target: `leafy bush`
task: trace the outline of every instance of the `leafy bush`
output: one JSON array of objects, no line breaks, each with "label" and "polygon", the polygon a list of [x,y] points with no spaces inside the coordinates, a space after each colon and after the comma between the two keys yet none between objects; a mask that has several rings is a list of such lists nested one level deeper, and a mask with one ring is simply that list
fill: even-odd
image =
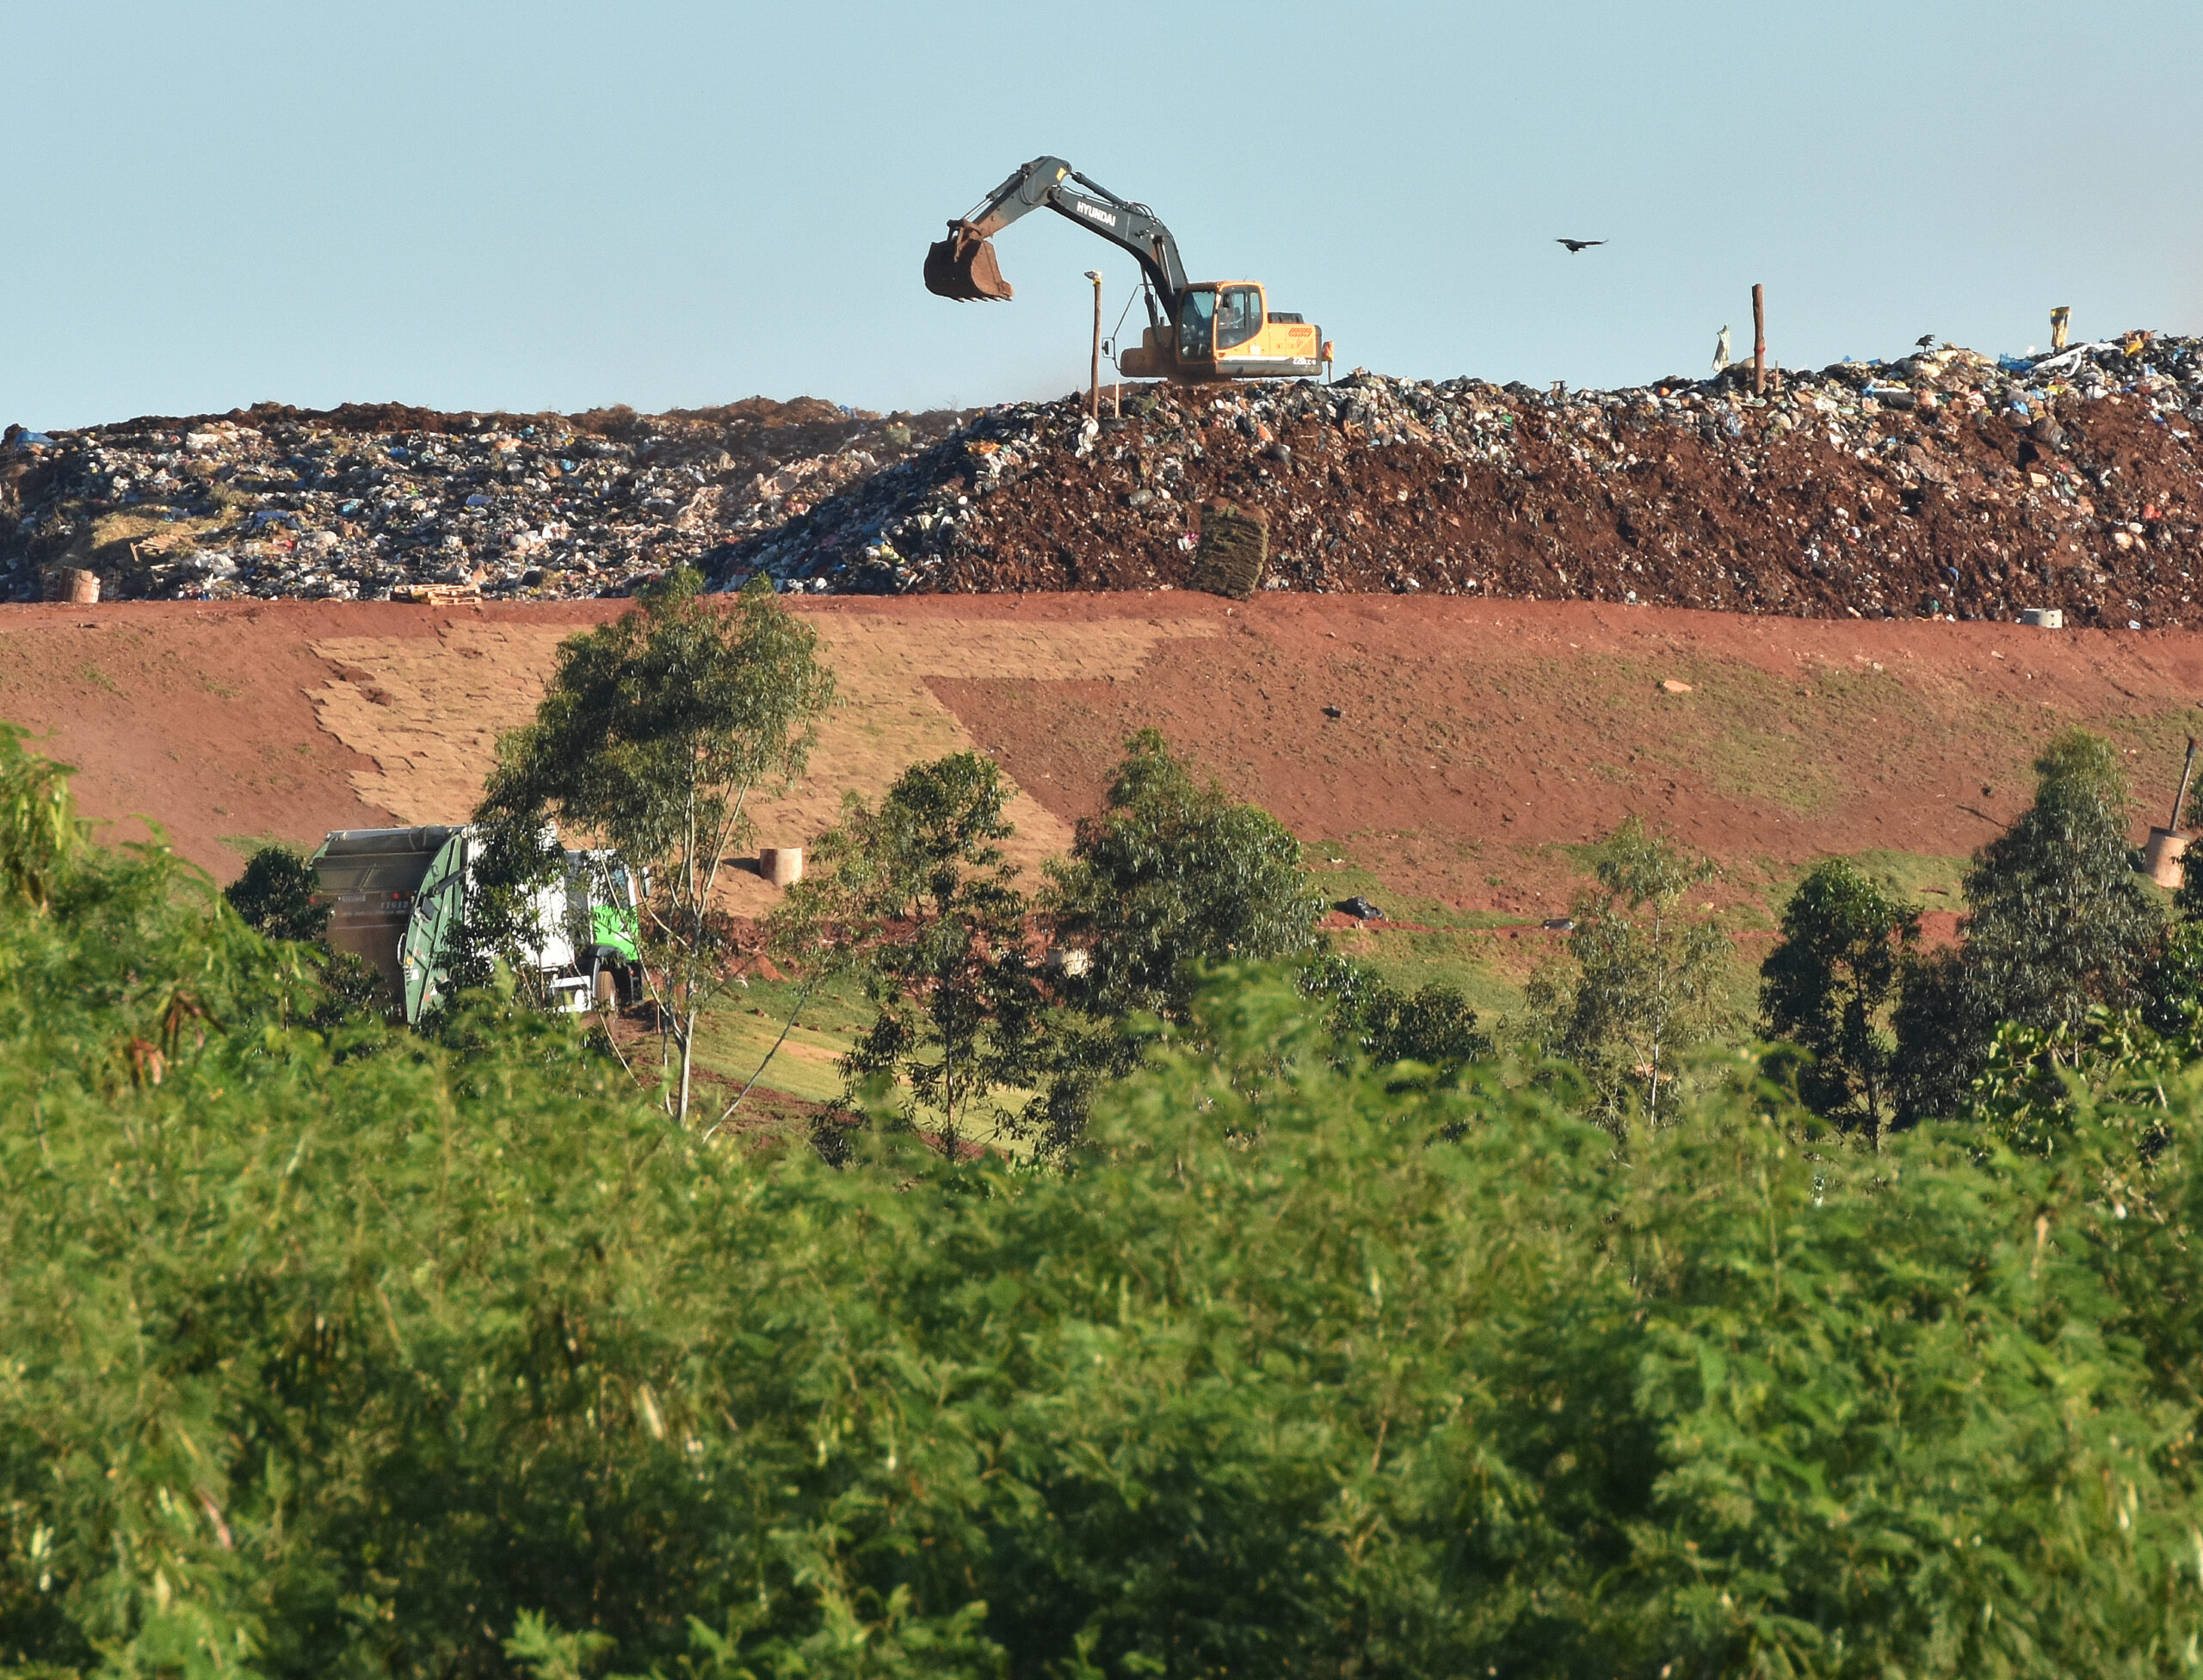
[{"label": "leafy bush", "polygon": [[1572,1064],[1583,1078],[1591,1115],[1619,1137],[1637,1120],[1657,1127],[1679,1117],[1684,1094],[1681,1076],[1692,1051],[1718,1036],[1729,1022],[1722,992],[1731,945],[1717,923],[1691,911],[1685,895],[1714,874],[1710,861],[1689,856],[1632,813],[1609,836],[1595,866],[1595,885],[1577,894],[1564,960],[1541,967],[1526,990],[1530,1035],[1540,1051]]},{"label": "leafy bush", "polygon": [[1459,989],[1441,982],[1429,982],[1412,994],[1402,993],[1367,964],[1328,953],[1308,965],[1300,976],[1300,987],[1309,997],[1330,1001],[1329,1028],[1342,1047],[1361,1055],[1373,1068],[1385,1069],[1411,1062],[1447,1078],[1472,1063],[1490,1059],[1495,1047],[1490,1035],[1481,1028],[1476,1011]]},{"label": "leafy bush", "polygon": [[1302,868],[1299,843],[1277,819],[1256,806],[1235,801],[1215,782],[1202,784],[1171,754],[1161,732],[1149,727],[1130,738],[1100,816],[1079,821],[1070,863],[1057,872],[1052,908],[1060,935],[1089,952],[1090,967],[1067,987],[1073,1000],[1097,1016],[1119,1019],[1144,1011],[1183,1021],[1194,991],[1195,963],[1300,958],[1316,950],[1324,903]]},{"label": "leafy bush", "polygon": [[2009,1022],[2048,1032],[2077,1029],[2095,1007],[2121,1011],[2143,1001],[2140,989],[2163,935],[2163,916],[2132,873],[2126,836],[2127,801],[2124,773],[2107,743],[2074,728],[2055,738],[2035,763],[2039,780],[2035,800],[2009,830],[1980,849],[1963,880],[1968,912],[1964,948],[1918,959],[1907,973],[1895,1024],[1899,1042],[1900,1109],[1908,1117],[1951,1114],[1985,1063],[1999,1026]]},{"label": "leafy bush", "polygon": [[[941,1157],[894,1133],[861,1135],[849,1167],[705,1146],[592,1061],[565,1022],[509,1016],[471,1053],[395,1034],[353,1055],[296,1025],[312,980],[160,853],[90,854],[65,833],[59,852],[0,859],[47,885],[0,908],[0,1644],[14,1664],[120,1675],[2136,1675],[2185,1672],[2203,1612],[2194,1460],[2203,1180],[2188,1164],[2202,1095],[2192,1073],[2167,1081],[2160,1147],[2087,1123],[2047,1154],[1931,1125],[1854,1154],[1732,1060],[1663,1128],[1615,1139],[1485,1069],[1436,1090],[1344,1068],[1290,973],[1240,967],[1214,975],[1147,1068],[1103,1092],[1069,1172]],[[0,763],[0,812],[35,774]],[[129,1047],[171,1022],[157,1069]]]},{"label": "leafy bush", "polygon": [[248,926],[268,939],[306,942],[322,939],[330,917],[330,906],[316,902],[318,873],[294,849],[279,844],[262,847],[254,853],[238,879],[224,890],[224,896]]},{"label": "leafy bush", "polygon": [[1769,1035],[1797,1043],[1812,1058],[1799,1076],[1799,1092],[1816,1113],[1865,1133],[1876,1148],[1893,1114],[1896,1041],[1890,1026],[1905,957],[1919,938],[1919,911],[1898,900],[1847,860],[1832,858],[1809,872],[1785,908],[1779,942],[1762,966],[1761,1005]]}]

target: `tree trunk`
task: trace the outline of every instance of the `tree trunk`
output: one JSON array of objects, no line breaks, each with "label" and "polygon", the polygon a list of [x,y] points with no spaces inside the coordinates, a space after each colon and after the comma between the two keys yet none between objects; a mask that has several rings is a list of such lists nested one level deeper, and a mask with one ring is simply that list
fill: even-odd
[{"label": "tree trunk", "polygon": [[694,1037],[699,1011],[691,1008],[680,1031],[682,1054],[677,1116],[677,1122],[685,1126],[689,1112],[691,1098]]}]

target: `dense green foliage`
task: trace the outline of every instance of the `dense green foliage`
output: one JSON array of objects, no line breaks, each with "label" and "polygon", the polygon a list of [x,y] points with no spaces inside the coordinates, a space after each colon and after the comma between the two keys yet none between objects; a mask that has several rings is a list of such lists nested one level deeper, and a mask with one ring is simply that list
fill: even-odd
[{"label": "dense green foliage", "polygon": [[1447,1077],[1472,1064],[1492,1058],[1494,1041],[1480,1026],[1476,1012],[1459,989],[1439,981],[1429,983],[1410,994],[1399,991],[1367,964],[1328,953],[1309,963],[1299,981],[1304,993],[1330,1004],[1327,1023],[1343,1053],[1358,1056],[1379,1071],[1409,1062]]},{"label": "dense green foliage", "polygon": [[808,929],[826,923],[861,979],[875,1019],[842,1061],[853,1097],[875,1108],[892,1104],[905,1125],[935,1130],[948,1140],[1011,1130],[1029,1100],[1024,1089],[1043,1072],[1046,1002],[1026,948],[1027,903],[998,843],[1015,831],[1003,814],[1010,792],[992,760],[968,750],[910,768],[873,808],[852,794],[841,823],[816,846],[818,873],[795,889],[789,919]]},{"label": "dense green foliage", "polygon": [[1619,1135],[1637,1121],[1657,1127],[1676,1119],[1684,1095],[1682,1076],[1689,1052],[1717,1036],[1728,1022],[1723,989],[1730,948],[1725,932],[1688,900],[1689,892],[1712,878],[1711,863],[1688,855],[1632,814],[1608,838],[1594,867],[1594,884],[1576,896],[1565,963],[1545,966],[1528,987],[1528,1021],[1535,1048],[1570,1063],[1586,1082],[1590,1115]]},{"label": "dense green foliage", "polygon": [[1817,1113],[1866,1133],[1876,1146],[1894,1115],[1893,1080],[1897,1046],[1891,1023],[1904,958],[1918,939],[1919,914],[1846,860],[1831,858],[1810,871],[1784,909],[1780,941],[1762,967],[1761,1005],[1769,1034],[1804,1048],[1811,1059],[1799,1074],[1800,1094]]},{"label": "dense green foliage", "polygon": [[1068,1172],[941,1157],[891,1131],[861,1135],[848,1163],[703,1145],[587,1054],[565,1022],[508,1012],[475,1039],[300,1028],[317,981],[299,948],[256,936],[205,881],[156,849],[89,849],[54,774],[6,738],[0,762],[0,1663],[113,1676],[1192,1676],[2174,1675],[2194,1666],[2203,1605],[2203,1510],[2192,1460],[2203,1350],[2203,1175],[2193,1165],[2203,1074],[2168,1065],[2150,1087],[2075,1078],[2038,1132],[1933,1124],[1854,1152],[1731,1055],[1699,1067],[1670,1127],[1632,1132],[1627,1153],[1534,1084],[1388,1080],[1340,1048],[1289,973],[1227,969],[1188,998],[1189,1026],[1101,1096]]},{"label": "dense green foliage", "polygon": [[662,1022],[678,1053],[669,1105],[684,1119],[690,1107],[696,1020],[730,972],[724,918],[711,912],[712,893],[729,855],[750,837],[750,795],[793,780],[807,761],[815,720],[832,700],[833,676],[817,658],[817,633],[781,607],[767,579],[756,578],[730,609],[700,595],[700,579],[683,568],[645,594],[635,610],[565,642],[534,722],[499,740],[498,760],[477,818],[508,842],[509,873],[525,884],[528,846],[515,839],[554,818],[572,835],[608,846],[650,881],[639,940]]},{"label": "dense green foliage", "polygon": [[1074,1002],[1096,1016],[1118,1019],[1142,1010],[1183,1021],[1199,962],[1301,958],[1314,954],[1324,902],[1301,867],[1299,842],[1274,818],[1257,806],[1233,800],[1218,784],[1200,782],[1151,727],[1130,738],[1100,816],[1079,821],[1070,864],[1057,872],[1050,909],[1061,936],[1090,953],[1090,967],[1066,987]]},{"label": "dense green foliage", "polygon": [[1963,881],[1969,915],[1964,948],[1935,954],[1910,964],[1895,1020],[1902,1076],[1900,1109],[1909,1118],[1954,1113],[1968,1084],[1984,1065],[1999,1026],[2009,1022],[2047,1032],[2076,1031],[2094,1008],[2123,1010],[2142,1001],[2140,988],[2165,930],[2163,914],[2134,874],[2126,837],[2127,799],[2125,778],[2113,749],[2099,738],[2075,728],[2056,737],[2037,760],[2038,791],[2031,808],[1978,853]]},{"label": "dense green foliage", "polygon": [[308,942],[323,937],[330,916],[330,905],[316,902],[317,878],[315,870],[293,847],[270,844],[254,852],[238,878],[224,890],[224,895],[247,925],[267,939]]}]

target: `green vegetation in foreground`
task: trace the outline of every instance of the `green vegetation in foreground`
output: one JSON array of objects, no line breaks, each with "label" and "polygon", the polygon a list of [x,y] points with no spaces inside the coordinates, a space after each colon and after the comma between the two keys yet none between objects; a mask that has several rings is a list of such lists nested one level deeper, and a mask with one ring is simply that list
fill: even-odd
[{"label": "green vegetation in foreground", "polygon": [[1288,975],[1253,967],[1214,973],[1142,1068],[1100,1089],[1066,1172],[944,1158],[904,1132],[856,1133],[846,1163],[699,1143],[558,1021],[478,997],[433,1040],[363,1023],[306,1030],[318,986],[308,948],[266,942],[166,853],[88,847],[51,770],[15,751],[0,768],[0,1653],[40,1676],[1060,1676],[2184,1674],[2203,1609],[2195,1460],[2203,1078],[2194,1067],[2027,1109],[2030,1128],[1930,1124],[1854,1150],[1731,1051],[1700,1062],[1671,1126],[1615,1140],[1549,1089],[1490,1066],[1441,1084],[1344,1058]]}]

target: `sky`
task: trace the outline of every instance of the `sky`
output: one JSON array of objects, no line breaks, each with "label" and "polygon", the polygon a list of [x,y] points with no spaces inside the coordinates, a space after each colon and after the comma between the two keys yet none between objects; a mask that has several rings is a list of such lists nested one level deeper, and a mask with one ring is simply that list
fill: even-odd
[{"label": "sky", "polygon": [[[997,242],[1014,302],[956,305],[923,290],[924,248],[1020,164],[1053,153],[1168,222],[1194,279],[1255,279],[1336,342],[1339,370],[1611,386],[1706,369],[1720,326],[1748,353],[1752,283],[1767,286],[1770,355],[1790,367],[1902,353],[1923,332],[1995,353],[2048,344],[2048,310],[2070,305],[2076,335],[2203,330],[2203,195],[2194,188],[2203,7],[2192,0],[1879,3],[1214,4],[882,3],[248,3],[1,0],[0,419],[45,429],[253,404],[397,400],[451,410],[660,409],[808,394],[879,411],[1057,396],[1084,383],[1096,267],[1112,324],[1138,287],[1131,258],[1063,219],[1031,214]],[[1570,256],[1559,236],[1609,242]]]}]

